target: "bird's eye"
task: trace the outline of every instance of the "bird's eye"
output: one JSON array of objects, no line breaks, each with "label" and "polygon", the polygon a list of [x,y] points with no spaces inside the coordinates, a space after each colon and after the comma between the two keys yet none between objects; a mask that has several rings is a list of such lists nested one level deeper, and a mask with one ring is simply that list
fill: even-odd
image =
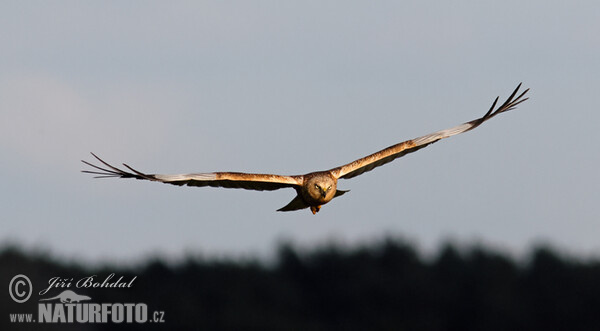
[{"label": "bird's eye", "polygon": [[331,185],[326,189],[329,190],[331,189]]},{"label": "bird's eye", "polygon": [[318,184],[315,184],[315,188],[318,189],[319,189],[319,188]]}]

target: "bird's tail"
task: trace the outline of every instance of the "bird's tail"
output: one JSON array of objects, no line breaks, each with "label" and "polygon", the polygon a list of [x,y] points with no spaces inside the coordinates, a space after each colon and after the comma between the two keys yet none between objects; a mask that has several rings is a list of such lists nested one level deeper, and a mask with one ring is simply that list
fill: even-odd
[{"label": "bird's tail", "polygon": [[303,209],[309,207],[299,193],[297,196],[289,203],[285,206],[277,210],[278,211],[291,211]]}]

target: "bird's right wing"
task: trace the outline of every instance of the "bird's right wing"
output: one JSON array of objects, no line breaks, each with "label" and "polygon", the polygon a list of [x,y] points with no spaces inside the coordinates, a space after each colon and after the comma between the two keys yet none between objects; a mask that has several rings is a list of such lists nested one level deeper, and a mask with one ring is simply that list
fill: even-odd
[{"label": "bird's right wing", "polygon": [[97,178],[102,178],[113,177],[155,181],[181,186],[183,185],[200,187],[205,186],[231,188],[237,188],[262,191],[265,190],[275,190],[287,187],[297,187],[302,185],[303,180],[303,176],[288,176],[269,174],[257,174],[233,172],[222,172],[202,173],[180,174],[169,175],[165,174],[146,174],[136,170],[126,164],[122,164],[130,171],[120,169],[109,164],[101,159],[93,153],[91,153],[104,167],[82,160],[83,163],[94,168],[96,170],[83,170],[82,172],[98,175]]}]

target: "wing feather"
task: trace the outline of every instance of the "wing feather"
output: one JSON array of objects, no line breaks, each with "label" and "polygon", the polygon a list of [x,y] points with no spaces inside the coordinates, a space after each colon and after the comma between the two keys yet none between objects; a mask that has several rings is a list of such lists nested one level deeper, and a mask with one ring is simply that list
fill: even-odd
[{"label": "wing feather", "polygon": [[519,104],[529,99],[522,97],[530,90],[527,89],[515,98],[521,85],[520,83],[513,92],[501,106],[494,110],[499,99],[496,98],[489,110],[484,116],[475,120],[447,129],[439,131],[394,145],[372,154],[354,161],[345,165],[329,170],[337,178],[342,178],[346,179],[354,177],[390,162],[409,153],[416,151],[440,140],[448,137],[472,130],[488,120],[499,114],[513,109]]},{"label": "wing feather", "polygon": [[269,174],[257,174],[234,172],[194,173],[186,174],[176,174],[172,175],[162,174],[146,174],[134,169],[126,164],[123,164],[129,171],[117,168],[109,164],[101,159],[93,153],[91,153],[104,167],[82,160],[82,162],[96,170],[83,170],[82,172],[98,175],[97,178],[117,177],[120,178],[133,178],[141,180],[148,180],[182,186],[182,185],[203,187],[204,186],[231,188],[238,188],[261,191],[266,190],[275,190],[287,187],[296,187],[302,185],[303,180],[303,176],[288,176]]}]

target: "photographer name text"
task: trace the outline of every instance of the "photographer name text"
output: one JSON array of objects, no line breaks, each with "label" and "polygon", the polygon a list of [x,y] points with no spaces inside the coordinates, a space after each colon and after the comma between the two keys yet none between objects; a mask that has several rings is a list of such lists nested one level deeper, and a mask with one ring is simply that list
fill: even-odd
[{"label": "photographer name text", "polygon": [[119,276],[118,280],[113,272],[103,279],[99,279],[97,275],[93,275],[81,278],[76,281],[72,278],[66,278],[56,277],[50,278],[48,282],[49,286],[38,293],[40,295],[44,295],[50,290],[56,288],[70,288],[74,285],[75,288],[131,288],[137,277],[136,275],[128,281],[124,276]]}]

